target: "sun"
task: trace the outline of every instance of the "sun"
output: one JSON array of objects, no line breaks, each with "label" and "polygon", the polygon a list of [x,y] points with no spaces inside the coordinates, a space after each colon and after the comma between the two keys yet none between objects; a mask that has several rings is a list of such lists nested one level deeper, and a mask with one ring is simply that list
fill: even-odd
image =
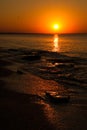
[{"label": "sun", "polygon": [[54,24],[53,28],[56,30],[60,29],[59,28],[59,25],[58,24]]}]

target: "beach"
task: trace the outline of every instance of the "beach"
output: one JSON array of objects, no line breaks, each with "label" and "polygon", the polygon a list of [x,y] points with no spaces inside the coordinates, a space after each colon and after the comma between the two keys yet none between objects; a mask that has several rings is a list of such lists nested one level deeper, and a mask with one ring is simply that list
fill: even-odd
[{"label": "beach", "polygon": [[0,130],[87,130],[87,0],[24,0],[0,0]]},{"label": "beach", "polygon": [[[38,129],[46,130],[50,129],[51,130],[74,130],[72,129],[78,130],[87,129],[87,91],[86,74],[87,70],[86,67],[87,63],[85,59],[78,58],[65,56],[58,53],[48,51],[36,50],[20,49],[4,48],[0,48],[0,123],[1,121],[0,128],[1,130],[10,129],[14,129],[28,130],[26,129],[35,130],[40,130]],[[60,94],[67,94],[71,97],[69,103],[54,104],[50,102],[50,101],[46,99],[45,94],[46,91],[55,91],[59,93]],[[83,71],[84,69],[84,75],[82,75]]]},{"label": "beach", "polygon": [[[8,91],[3,89],[2,91],[1,89],[0,96],[0,128],[1,130],[10,129],[10,130],[13,129],[13,130],[17,129],[22,130],[20,129],[25,130],[25,129],[28,130],[35,130],[44,129],[42,130],[47,129],[53,129],[53,125],[50,124],[46,119],[42,110],[42,105],[39,105],[33,102],[31,102],[31,97],[28,95],[20,93],[17,93],[12,91]],[[0,85],[1,86],[3,83]]]}]

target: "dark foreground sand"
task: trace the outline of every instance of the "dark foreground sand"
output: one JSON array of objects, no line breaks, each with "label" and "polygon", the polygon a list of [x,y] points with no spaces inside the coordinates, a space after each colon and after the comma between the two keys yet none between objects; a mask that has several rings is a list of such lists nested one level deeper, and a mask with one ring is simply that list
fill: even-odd
[{"label": "dark foreground sand", "polygon": [[[47,129],[51,130],[55,129],[52,124],[50,124],[49,120],[48,122],[43,112],[42,108],[43,106],[39,104],[35,103],[35,99],[33,98],[32,100],[32,95],[16,92],[12,91],[14,90],[9,90],[9,86],[12,86],[12,84],[9,83],[11,82],[6,82],[5,79],[7,78],[8,81],[10,81],[10,77],[13,73],[13,72],[5,67],[10,64],[8,63],[10,62],[3,61],[5,60],[0,60],[0,130],[7,130],[5,129],[14,130],[49,130]],[[38,83],[34,84],[35,86]],[[32,81],[34,80],[36,79],[32,79]],[[18,85],[22,85],[21,83]],[[17,86],[14,85],[16,88]],[[33,85],[33,84],[31,85],[32,87]]]},{"label": "dark foreground sand", "polygon": [[[18,87],[10,82],[13,80],[13,81],[16,79],[13,79],[15,76],[12,77],[11,81],[10,79],[14,72],[6,67],[12,64],[5,59],[6,60],[4,60],[0,60],[0,130],[7,130],[5,129],[13,130],[49,130],[47,129],[51,130],[55,129],[55,128],[46,118],[42,109],[43,106],[39,104],[35,103],[35,99],[33,98],[32,100],[32,95],[16,92],[12,91],[14,90],[9,90],[10,86]],[[29,86],[38,85],[36,80],[35,77],[33,79],[30,78],[32,81],[32,84]],[[16,77],[18,74],[20,78],[20,76],[21,75],[16,73]],[[19,86],[21,86],[22,85],[20,81]],[[17,83],[18,85],[18,81],[17,79]],[[6,80],[7,78],[7,82]],[[33,82],[34,80],[34,84]]]},{"label": "dark foreground sand", "polygon": [[[26,95],[13,92],[2,89],[1,91],[0,89],[0,130],[4,130],[8,129],[11,130],[40,130],[40,129],[45,130],[49,130],[47,129],[53,130],[53,126],[47,121],[42,110],[42,106],[31,102],[29,96],[30,95]],[[1,80],[0,86],[4,84],[3,83]]]},{"label": "dark foreground sand", "polygon": [[[82,130],[82,129],[86,130],[87,128],[87,107],[86,103],[87,103],[86,91],[84,90],[85,92],[80,91],[82,92],[80,94],[73,91],[72,92],[71,98],[70,103],[66,104],[60,104],[56,105],[46,101],[42,99],[40,99],[40,97],[36,95],[37,93],[38,95],[39,91],[45,91],[44,87],[48,87],[46,89],[50,90],[54,89],[52,88],[53,86],[55,90],[58,87],[55,82],[46,80],[33,75],[28,72],[29,73],[23,73],[20,71],[16,71],[18,70],[14,68],[20,68],[21,64],[22,63],[18,64],[18,63],[14,61],[18,59],[13,59],[9,58],[10,53],[5,53],[8,58],[4,58],[5,54],[3,50],[0,61],[0,130],[4,130],[8,129],[11,130]],[[61,87],[57,89],[59,90],[59,91],[64,89],[65,88]],[[33,88],[35,87],[36,89]],[[20,90],[21,87],[21,92]],[[24,91],[22,90],[25,89]]]},{"label": "dark foreground sand", "polygon": [[75,130],[82,130],[82,128],[85,130],[86,130],[87,126],[86,123],[87,115],[86,111],[86,107],[87,106],[83,105],[87,103],[83,100],[79,102],[77,101],[79,100],[74,101],[74,104],[70,103],[67,106],[66,104],[62,105],[60,104],[55,106],[54,104],[51,104],[48,102],[45,107],[44,104],[36,103],[37,98],[32,98],[32,95],[15,92],[11,90],[7,90],[3,88],[7,86],[6,83],[2,81],[4,80],[0,80],[0,130],[4,130],[8,129],[11,130]]}]

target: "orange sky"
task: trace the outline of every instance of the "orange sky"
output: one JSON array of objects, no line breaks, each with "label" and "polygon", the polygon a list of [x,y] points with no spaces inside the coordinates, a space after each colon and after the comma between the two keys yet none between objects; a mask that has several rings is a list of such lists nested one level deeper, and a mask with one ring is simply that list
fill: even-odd
[{"label": "orange sky", "polygon": [[[45,1],[39,0],[0,0],[0,32],[16,32],[35,33],[56,33],[54,32],[63,33],[81,33],[86,32],[87,34],[87,0],[43,0]],[[59,25],[59,29],[55,31],[53,27],[54,24],[58,24]]]}]

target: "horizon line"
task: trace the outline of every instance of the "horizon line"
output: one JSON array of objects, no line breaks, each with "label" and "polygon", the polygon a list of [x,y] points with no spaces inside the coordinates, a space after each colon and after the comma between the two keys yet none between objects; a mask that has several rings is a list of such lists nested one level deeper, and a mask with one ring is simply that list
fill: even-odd
[{"label": "horizon line", "polygon": [[33,33],[21,32],[0,32],[0,34],[24,34],[37,35],[51,35],[55,34],[62,35],[68,35],[71,34],[69,35],[80,34],[87,34],[87,32],[82,32],[78,33],[80,32],[76,33]]}]

